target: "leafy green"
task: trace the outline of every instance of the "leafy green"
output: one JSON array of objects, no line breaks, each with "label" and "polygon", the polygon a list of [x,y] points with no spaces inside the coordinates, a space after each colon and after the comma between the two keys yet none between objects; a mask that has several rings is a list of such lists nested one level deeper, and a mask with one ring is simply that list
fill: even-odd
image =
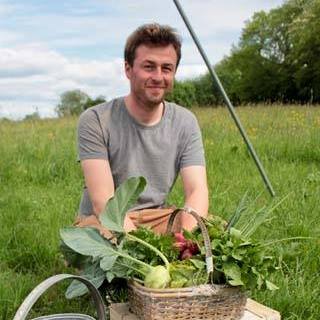
[{"label": "leafy green", "polygon": [[[115,197],[108,201],[106,208],[100,217],[102,224],[111,231],[116,231],[118,237],[116,242],[112,243],[103,238],[99,232],[93,228],[78,228],[72,227],[61,229],[60,232],[61,238],[64,244],[76,252],[81,255],[92,257],[95,261],[99,260],[99,266],[105,273],[106,278],[111,282],[115,277],[130,278],[137,274],[142,280],[149,279],[145,284],[151,286],[154,284],[158,287],[161,280],[153,281],[152,274],[159,274],[158,270],[166,270],[167,278],[160,286],[165,286],[170,282],[169,263],[165,255],[158,249],[151,244],[137,237],[133,234],[127,233],[124,229],[124,221],[126,213],[137,200],[140,194],[145,187],[146,183],[145,179],[141,177],[136,178],[132,177],[127,180],[116,190]],[[140,245],[144,246],[145,250],[153,251],[153,254],[157,255],[165,265],[165,267],[158,265],[154,266],[134,257],[124,246],[125,241],[132,241]],[[84,289],[74,284],[69,289],[68,296],[73,297],[78,295],[84,293]],[[91,271],[87,275],[84,271],[86,277],[96,280]],[[95,281],[96,285],[101,285],[100,276],[99,281]]]},{"label": "leafy green", "polygon": [[[90,263],[88,262],[87,264],[81,272],[80,275],[91,281],[94,285],[96,288],[100,287],[103,282],[105,278],[105,275],[103,271],[99,266],[99,262],[98,261],[94,261]],[[88,289],[86,285],[81,282],[77,280],[73,280],[69,286],[66,292],[66,296],[69,300],[70,299],[80,296],[88,292]]]},{"label": "leafy green", "polygon": [[241,216],[241,215],[246,209],[246,202],[248,194],[247,191],[242,198],[239,204],[231,218],[230,218],[228,223],[227,226],[226,230],[229,231],[231,227],[234,227],[239,220]]},{"label": "leafy green", "polygon": [[[97,230],[92,228],[65,228],[60,231],[64,251],[69,259],[73,264],[79,258],[83,276],[91,280],[97,288],[105,281],[111,282],[119,278],[124,279],[134,279],[148,286],[160,288],[168,286],[177,288],[209,283],[209,279],[215,283],[241,287],[245,289],[265,288],[273,291],[277,288],[269,279],[269,274],[277,269],[276,261],[271,254],[271,247],[250,239],[253,232],[266,220],[270,213],[276,206],[269,208],[263,208],[253,217],[242,222],[243,215],[246,207],[246,197],[243,198],[235,213],[228,223],[219,216],[214,216],[204,220],[211,240],[212,258],[214,271],[210,278],[206,270],[206,253],[203,236],[199,227],[192,231],[183,230],[183,236],[185,240],[195,244],[200,250],[194,253],[189,259],[181,261],[177,235],[158,235],[148,228],[140,227],[136,230],[128,233],[124,229],[124,221],[126,213],[136,201],[146,185],[146,180],[142,177],[128,179],[116,190],[115,195],[108,203],[100,218],[103,225],[110,230],[115,232],[116,242],[112,243],[103,238]],[[67,290],[67,297],[71,298],[86,293],[86,288],[78,282],[73,282]]]},{"label": "leafy green", "polygon": [[[174,247],[174,240],[173,236],[169,235],[163,235],[155,234],[151,229],[144,227],[140,227],[136,230],[130,232],[130,234],[150,244],[162,252],[166,256],[169,261],[177,260],[179,255],[179,250]],[[130,241],[124,241],[124,249],[128,251],[134,257],[140,260],[142,260],[152,265],[157,265],[162,263],[162,261],[158,255],[153,251],[147,248],[142,244],[136,242]]]},{"label": "leafy green", "polygon": [[62,254],[67,265],[78,269],[82,269],[86,266],[87,262],[92,260],[91,257],[79,254],[79,253],[73,250],[69,247],[61,240],[60,245],[60,250]]},{"label": "leafy green", "polygon": [[[270,273],[276,270],[276,265],[273,257],[267,253],[267,248],[258,242],[254,242],[249,238],[244,236],[241,231],[233,227],[228,224],[229,228],[225,228],[225,223],[221,218],[213,217],[206,221],[207,228],[211,239],[211,246],[213,255],[214,273],[213,277],[215,283],[227,283],[233,286],[240,286],[248,289],[259,288],[275,288],[270,281],[267,284],[267,279]],[[200,230],[196,230],[199,234],[201,236]]]},{"label": "leafy green", "polygon": [[81,254],[86,256],[97,257],[102,257],[106,255],[114,255],[115,251],[113,245],[108,241],[104,239],[96,229],[90,228],[86,228],[68,227],[60,230],[60,235],[63,241],[68,247]]},{"label": "leafy green", "polygon": [[232,262],[227,262],[223,264],[222,269],[227,279],[228,283],[234,286],[239,286],[244,285],[243,281],[241,279],[241,270],[239,266],[235,261]]},{"label": "leafy green", "polygon": [[208,282],[208,276],[205,265],[204,261],[199,260],[195,259],[189,259],[187,260],[171,262],[170,267],[170,273],[171,279],[170,288],[179,288],[199,285],[204,284]]},{"label": "leafy green", "polygon": [[113,198],[109,200],[103,212],[99,217],[102,225],[111,231],[120,232],[125,232],[124,228],[124,224],[125,216],[129,209],[135,204],[146,185],[146,180],[142,177],[137,178],[133,177],[128,179],[116,189],[115,194]]}]

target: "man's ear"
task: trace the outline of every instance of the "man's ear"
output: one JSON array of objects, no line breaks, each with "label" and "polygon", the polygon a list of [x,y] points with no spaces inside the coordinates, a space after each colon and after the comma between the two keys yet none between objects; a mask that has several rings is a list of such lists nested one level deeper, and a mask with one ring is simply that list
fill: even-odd
[{"label": "man's ear", "polygon": [[125,73],[128,79],[130,80],[131,76],[132,67],[126,60],[125,63],[124,67],[125,69]]}]

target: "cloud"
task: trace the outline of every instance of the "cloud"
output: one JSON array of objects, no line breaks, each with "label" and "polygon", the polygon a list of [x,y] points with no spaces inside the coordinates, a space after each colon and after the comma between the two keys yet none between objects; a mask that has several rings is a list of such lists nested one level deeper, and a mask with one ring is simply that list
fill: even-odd
[{"label": "cloud", "polygon": [[[58,102],[60,94],[67,90],[81,89],[93,97],[101,94],[110,99],[128,92],[128,82],[123,73],[123,48],[126,38],[135,28],[143,23],[156,21],[176,27],[183,37],[182,61],[177,74],[179,80],[205,73],[206,67],[181,18],[172,1],[166,0],[159,2],[143,0],[139,1],[133,0],[71,0],[64,2],[28,1],[14,0],[10,1],[0,0],[0,17],[2,25],[0,35],[0,115],[9,114],[13,117],[20,117],[32,112],[37,106],[41,115],[53,114],[54,107]],[[256,10],[269,9],[281,4],[283,0],[253,0],[243,1],[231,0],[222,2],[217,0],[181,0],[184,9],[212,64],[216,63],[231,50],[231,45],[237,42],[245,22]]]},{"label": "cloud", "polygon": [[[7,113],[12,114],[20,109],[21,116],[38,106],[40,114],[47,113],[49,108],[53,110],[58,101],[60,95],[65,91],[77,88],[83,90],[91,96],[95,97],[102,94],[108,98],[112,98],[125,93],[128,88],[127,81],[124,76],[122,59],[117,59],[110,61],[88,61],[77,59],[69,59],[56,52],[40,46],[34,45],[10,49],[0,49],[0,105],[2,105],[2,113],[4,113],[4,107],[8,109]],[[44,110],[41,108],[45,106]]]},{"label": "cloud", "polygon": [[182,80],[195,78],[206,73],[207,71],[205,64],[196,64],[192,65],[182,65],[178,68],[176,76],[177,80]]},{"label": "cloud", "polygon": [[56,70],[62,66],[66,63],[66,59],[57,53],[51,50],[44,50],[41,46],[29,44],[24,46],[18,46],[15,48],[0,48],[0,78],[8,78],[23,77],[35,75],[44,74]]}]

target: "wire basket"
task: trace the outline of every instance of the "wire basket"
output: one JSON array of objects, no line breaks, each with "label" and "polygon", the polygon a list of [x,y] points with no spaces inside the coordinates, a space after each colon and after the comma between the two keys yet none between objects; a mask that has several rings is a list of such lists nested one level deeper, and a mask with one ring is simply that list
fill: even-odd
[{"label": "wire basket", "polygon": [[[66,274],[60,274],[51,277],[45,280],[32,290],[32,292],[28,295],[19,308],[16,313],[13,320],[23,320],[27,319],[28,314],[32,307],[43,293],[47,290],[53,285],[63,280],[68,279],[75,279],[85,284],[89,290],[91,294],[94,301],[98,316],[98,320],[106,320],[105,307],[103,301],[99,292],[91,282],[83,277]],[[73,313],[62,313],[60,314],[48,315],[35,318],[34,320],[94,320],[96,319],[88,315]]]},{"label": "wire basket", "polygon": [[[184,288],[153,289],[147,288],[135,282],[131,282],[129,285],[128,297],[130,310],[142,320],[186,320],[193,319],[202,320],[206,319],[215,320],[238,320],[243,316],[246,302],[246,295],[240,288],[227,285],[223,285],[207,284]],[[197,221],[202,233],[204,240],[206,252],[206,264],[208,273],[213,273],[213,267],[211,245],[210,239],[204,221],[192,210],[186,212],[192,215]],[[177,208],[172,214],[168,224],[167,233],[170,233],[176,215],[185,211]]]}]

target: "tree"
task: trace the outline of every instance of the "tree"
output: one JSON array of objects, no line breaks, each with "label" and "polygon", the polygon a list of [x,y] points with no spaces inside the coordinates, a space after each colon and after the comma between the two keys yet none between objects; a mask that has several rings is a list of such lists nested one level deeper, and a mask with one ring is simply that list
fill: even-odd
[{"label": "tree", "polygon": [[172,92],[168,94],[166,98],[168,101],[172,101],[176,103],[184,106],[188,108],[189,108],[196,105],[197,104],[196,95],[196,90],[194,84],[192,80],[188,80],[184,81],[175,81],[174,88]]},{"label": "tree", "polygon": [[297,99],[295,85],[292,75],[292,66],[290,58],[290,54],[292,49],[292,44],[289,32],[290,25],[295,18],[300,14],[302,10],[300,1],[289,1],[282,6],[272,10],[268,13],[261,11],[254,14],[251,20],[248,21],[242,33],[238,46],[234,48],[227,65],[232,65],[237,71],[238,77],[234,84],[236,87],[236,94],[242,103],[253,102],[271,102],[280,101],[284,102]]},{"label": "tree", "polygon": [[93,106],[97,105],[101,103],[106,102],[106,101],[105,97],[100,95],[100,96],[96,97],[98,98],[92,99],[89,97],[89,98],[86,103],[85,103],[83,107],[84,107],[84,111],[85,110]]},{"label": "tree", "polygon": [[56,111],[59,117],[67,116],[78,115],[85,109],[84,107],[88,102],[90,98],[89,95],[78,89],[75,90],[67,91],[61,94],[60,98],[60,102],[56,107]]},{"label": "tree", "polygon": [[101,95],[94,99],[92,99],[89,95],[84,92],[80,90],[76,89],[76,90],[67,91],[63,93],[60,97],[60,103],[56,107],[56,111],[59,117],[77,115],[81,114],[85,110],[91,107],[106,101],[104,96]]},{"label": "tree", "polygon": [[225,58],[217,65],[216,69],[232,101],[236,103],[261,102],[310,102],[320,102],[320,96],[320,13],[320,0],[287,0],[283,5],[267,13],[263,11],[256,12],[246,24],[242,32],[238,45],[234,47],[230,56]]},{"label": "tree", "polygon": [[292,47],[291,60],[295,70],[294,75],[294,79],[300,99],[304,102],[309,102],[311,103],[320,101],[320,35],[320,1],[318,0],[305,1],[304,9],[301,13],[293,22],[290,27],[290,34],[292,42]]},{"label": "tree", "polygon": [[36,120],[42,119],[41,118],[37,107],[36,109],[33,113],[29,114],[26,115],[23,120],[31,121]]}]

